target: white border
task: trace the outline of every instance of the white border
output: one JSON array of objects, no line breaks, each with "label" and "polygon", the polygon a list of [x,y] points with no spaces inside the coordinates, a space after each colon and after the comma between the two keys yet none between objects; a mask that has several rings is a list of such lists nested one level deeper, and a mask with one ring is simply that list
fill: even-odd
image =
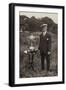
[{"label": "white border", "polygon": [[[20,7],[16,6],[15,9],[15,84],[20,84],[33,83],[48,82],[55,82],[62,81],[62,9],[55,9],[49,8],[51,9],[46,8],[42,8],[28,7],[22,7],[18,6]],[[58,76],[49,77],[45,77],[44,78],[42,77],[41,77],[37,78],[39,77],[33,78],[19,78],[19,11],[24,11],[37,12],[41,12],[45,11],[43,12],[54,13],[58,13]]]}]

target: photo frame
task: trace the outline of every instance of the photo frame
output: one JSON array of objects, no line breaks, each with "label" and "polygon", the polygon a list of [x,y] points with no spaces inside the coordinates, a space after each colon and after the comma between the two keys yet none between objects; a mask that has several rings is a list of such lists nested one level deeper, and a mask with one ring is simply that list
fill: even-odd
[{"label": "photo frame", "polygon": [[[11,87],[18,86],[25,86],[40,85],[57,84],[63,84],[64,82],[64,6],[45,5],[31,4],[26,4],[14,3],[10,3],[9,6],[9,86],[13,86]],[[46,40],[42,38],[44,38],[44,36],[42,37],[44,30],[47,30],[44,32],[48,32],[46,35]],[[51,50],[50,47],[50,43],[51,45]],[[50,38],[51,36],[51,40],[50,42]],[[44,51],[41,50],[45,49],[44,50]],[[46,50],[47,54],[45,52]],[[42,46],[41,44],[42,42]],[[50,56],[50,58],[48,57]],[[49,61],[48,59],[49,58]]]}]

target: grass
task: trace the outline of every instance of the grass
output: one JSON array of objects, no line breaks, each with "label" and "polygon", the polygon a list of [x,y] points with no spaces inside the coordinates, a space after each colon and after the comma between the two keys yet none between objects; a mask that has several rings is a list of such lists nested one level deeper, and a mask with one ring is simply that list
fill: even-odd
[{"label": "grass", "polygon": [[[49,34],[51,34],[52,42],[51,52],[50,63],[50,71],[47,72],[46,70],[42,71],[41,68],[41,58],[39,50],[34,56],[33,65],[34,70],[32,69],[29,63],[29,58],[27,54],[24,54],[24,50],[27,50],[30,45],[30,41],[28,37],[30,37],[28,36],[32,34],[31,33],[29,32],[21,32],[20,35],[20,52],[19,50],[20,54],[20,68],[19,66],[20,72],[20,78],[25,78],[30,77],[28,78],[33,77],[41,77],[52,76],[56,76],[58,73],[57,66],[58,68],[58,63],[57,48],[57,35],[52,33]],[[33,35],[36,37],[34,41],[33,42],[34,46],[37,48],[38,48],[39,42],[39,34],[40,36],[41,32],[32,32]]]}]

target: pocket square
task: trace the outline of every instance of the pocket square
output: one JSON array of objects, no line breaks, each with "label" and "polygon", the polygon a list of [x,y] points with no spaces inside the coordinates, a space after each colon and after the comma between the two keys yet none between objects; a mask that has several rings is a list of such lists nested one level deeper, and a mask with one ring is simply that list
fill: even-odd
[{"label": "pocket square", "polygon": [[49,38],[46,39],[49,40]]}]

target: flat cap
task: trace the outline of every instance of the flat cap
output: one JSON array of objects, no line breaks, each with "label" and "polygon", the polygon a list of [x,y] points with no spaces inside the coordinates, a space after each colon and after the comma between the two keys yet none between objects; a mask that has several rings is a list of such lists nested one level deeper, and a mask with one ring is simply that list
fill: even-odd
[{"label": "flat cap", "polygon": [[43,27],[47,26],[47,24],[42,24],[40,27],[42,28]]}]

